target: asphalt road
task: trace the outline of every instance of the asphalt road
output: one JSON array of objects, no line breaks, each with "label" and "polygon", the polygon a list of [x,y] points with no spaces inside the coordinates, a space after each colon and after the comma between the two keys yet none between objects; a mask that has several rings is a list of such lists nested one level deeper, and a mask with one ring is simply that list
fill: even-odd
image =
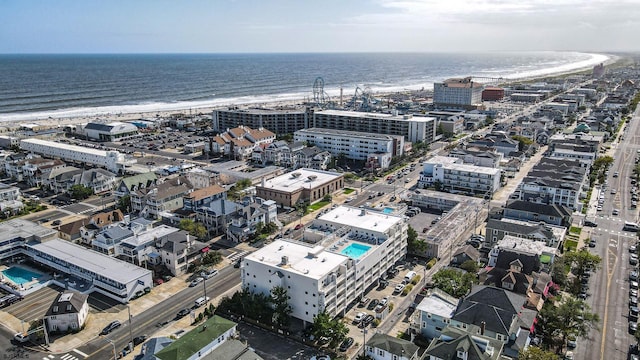
[{"label": "asphalt road", "polygon": [[[640,125],[640,108],[628,126],[624,141],[615,149],[614,162],[608,177],[608,187],[600,192],[605,193],[605,203],[602,211],[598,211],[596,216],[597,228],[583,228],[583,231],[590,231],[589,235],[597,241],[597,246],[591,250],[602,257],[602,268],[590,280],[590,296],[587,300],[593,311],[601,316],[600,330],[591,332],[589,339],[578,341],[578,346],[575,351],[576,359],[601,360],[626,360],[629,343],[635,342],[628,330],[629,273],[634,267],[629,264],[629,246],[635,244],[637,237],[635,233],[622,231],[624,221],[637,222],[638,210],[631,208],[631,188],[630,179],[637,151],[640,147],[640,139],[637,135]],[[619,209],[619,216],[612,215],[613,209]],[[614,177],[615,171],[619,172],[619,177]],[[612,189],[616,189],[616,193],[611,195]],[[594,196],[598,197],[598,191],[594,191]]]},{"label": "asphalt road", "polygon": [[[192,288],[188,287],[175,295],[132,318],[133,338],[144,334],[151,335],[175,319],[176,314],[180,309],[193,306],[193,300],[203,295],[203,286],[197,286]],[[124,322],[122,326],[106,336],[101,336],[97,334],[95,338],[77,349],[88,355],[88,359],[107,359],[113,356],[113,347],[105,338],[114,342],[118,351],[122,350],[130,340],[128,323]],[[207,296],[212,298],[238,285],[240,278],[240,270],[229,266],[220,271],[218,275],[206,281],[207,291]],[[139,347],[134,350],[139,352]]]}]

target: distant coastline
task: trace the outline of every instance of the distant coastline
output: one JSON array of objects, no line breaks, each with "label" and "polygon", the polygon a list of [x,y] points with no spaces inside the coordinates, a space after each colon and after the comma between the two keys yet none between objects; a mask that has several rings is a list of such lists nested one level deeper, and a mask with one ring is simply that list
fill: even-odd
[{"label": "distant coastline", "polygon": [[[85,108],[76,108],[30,113],[0,113],[0,126],[29,122],[56,124],[63,125],[80,123],[99,119],[111,121],[120,120],[129,120],[143,118],[153,118],[157,115],[165,116],[175,113],[209,113],[217,108],[235,105],[278,106],[291,106],[302,102],[312,96],[310,85],[308,94],[296,92],[290,93],[255,95],[184,102],[164,103],[152,103],[132,105],[121,105]],[[509,74],[505,78],[511,80],[518,80],[529,81],[537,79],[576,73],[591,69],[595,64],[604,63],[609,66],[619,60],[616,55],[589,53],[590,59],[562,64],[554,64],[554,66]],[[390,93],[432,88],[432,82],[419,84],[404,84],[400,86],[390,86],[370,87],[373,92],[380,95]],[[339,89],[325,89],[330,96],[338,96]],[[471,74],[459,76],[467,76]]]}]

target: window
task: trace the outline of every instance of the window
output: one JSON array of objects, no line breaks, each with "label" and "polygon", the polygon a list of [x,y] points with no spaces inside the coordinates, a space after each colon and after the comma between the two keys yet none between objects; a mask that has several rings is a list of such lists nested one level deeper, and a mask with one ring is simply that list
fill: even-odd
[{"label": "window", "polygon": [[384,356],[384,351],[379,349],[378,351],[378,355],[383,356]]}]

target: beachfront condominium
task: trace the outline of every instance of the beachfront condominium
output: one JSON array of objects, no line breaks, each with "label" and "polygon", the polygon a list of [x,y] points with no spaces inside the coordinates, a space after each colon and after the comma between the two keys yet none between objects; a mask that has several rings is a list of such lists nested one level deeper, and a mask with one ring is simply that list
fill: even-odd
[{"label": "beachfront condominium", "polygon": [[117,151],[106,151],[55,142],[32,138],[21,140],[20,145],[21,149],[30,152],[51,158],[59,158],[62,160],[75,162],[81,164],[93,165],[105,168],[110,171],[117,173],[124,172],[126,166],[130,166],[136,163],[136,159],[129,159],[123,154]]},{"label": "beachfront condominium", "polygon": [[308,115],[305,109],[268,109],[256,108],[240,109],[236,107],[234,108],[214,110],[212,114],[212,130],[222,132],[243,125],[254,129],[265,128],[277,134],[290,134],[300,129],[308,128]]},{"label": "beachfront condominium", "polygon": [[241,274],[243,287],[255,293],[269,294],[274,287],[283,287],[290,296],[289,304],[292,309],[291,316],[307,323],[313,322],[313,317],[324,311],[333,316],[344,315],[351,304],[377,283],[378,279],[399,260],[406,255],[407,241],[407,224],[402,217],[346,206],[339,206],[316,219],[305,230],[302,242],[291,240],[277,240],[247,256],[241,262]]},{"label": "beachfront condominium", "polygon": [[[316,146],[321,149],[329,152],[335,157],[343,156],[348,159],[359,160],[365,160],[369,159],[370,155],[380,155],[389,154],[386,158],[390,158],[404,154],[404,137],[397,135],[391,135],[338,130],[332,129],[313,128],[299,130],[294,133],[294,142],[305,142]],[[383,169],[389,167],[389,162],[385,162],[378,165]]]},{"label": "beachfront condominium", "polygon": [[440,83],[434,83],[434,93],[433,102],[436,107],[441,108],[458,108],[471,109],[482,104],[482,97],[483,85],[473,81],[471,77],[467,77],[465,78],[452,78]]},{"label": "beachfront condominium", "polygon": [[405,137],[405,141],[430,143],[434,141],[436,134],[436,118],[432,117],[414,116],[410,114],[402,115],[334,110],[322,110],[320,111],[315,111],[309,125],[310,128],[321,128],[338,130],[343,131],[353,131],[377,134],[398,135]]}]

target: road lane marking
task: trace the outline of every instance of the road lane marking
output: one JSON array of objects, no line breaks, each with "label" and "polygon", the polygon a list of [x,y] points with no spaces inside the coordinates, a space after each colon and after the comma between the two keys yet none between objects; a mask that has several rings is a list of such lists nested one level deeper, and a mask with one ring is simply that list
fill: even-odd
[{"label": "road lane marking", "polygon": [[85,358],[89,357],[88,356],[87,354],[77,349],[73,349],[72,351],[84,357]]},{"label": "road lane marking", "polygon": [[617,255],[610,250],[606,252],[608,260],[612,260],[608,256],[613,255],[614,264],[610,266],[609,261],[606,262],[607,266],[607,284],[606,288],[605,309],[604,313],[603,322],[601,344],[601,360],[604,360],[606,333],[607,335],[607,324],[608,314],[609,300],[611,281],[614,274],[615,266],[617,259]]}]

